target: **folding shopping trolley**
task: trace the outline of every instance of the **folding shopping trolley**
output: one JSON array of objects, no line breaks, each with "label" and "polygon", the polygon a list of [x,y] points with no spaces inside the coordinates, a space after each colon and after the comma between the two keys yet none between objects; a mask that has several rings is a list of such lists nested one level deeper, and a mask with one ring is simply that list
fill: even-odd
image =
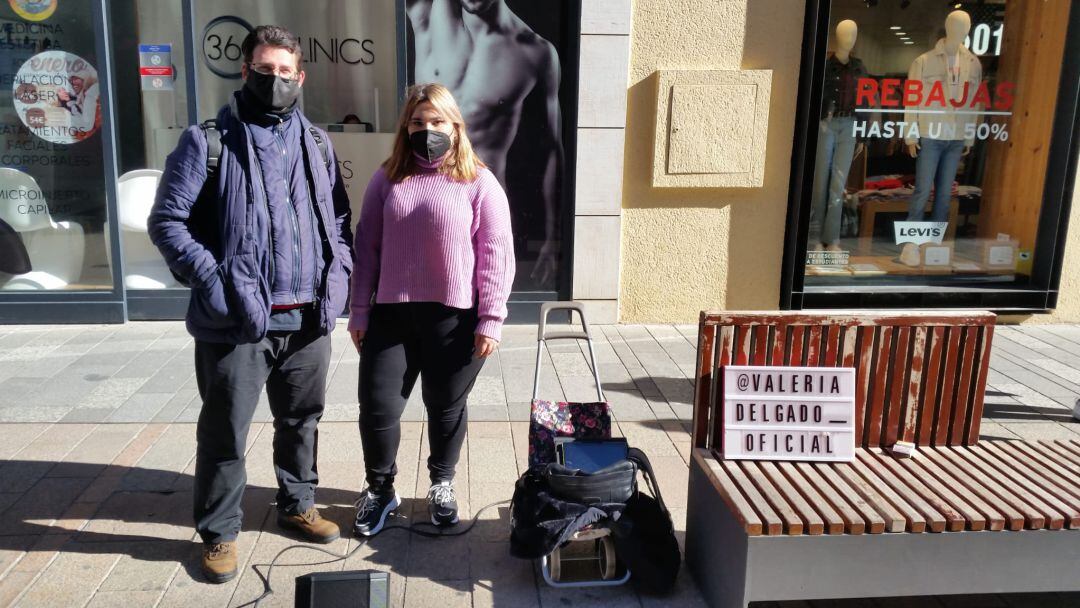
[{"label": "folding shopping trolley", "polygon": [[[559,458],[555,448],[556,438],[597,439],[608,439],[611,435],[609,408],[603,393],[592,340],[585,316],[584,305],[578,302],[548,302],[541,305],[529,438],[529,466],[546,464]],[[575,533],[570,542],[541,558],[541,571],[546,582],[553,587],[581,587],[622,585],[630,579],[630,572],[617,558],[609,530],[602,521]],[[557,339],[585,340],[588,346],[591,369],[596,385],[597,401],[590,403],[573,403],[539,400],[540,372],[543,354],[549,340]],[[548,314],[555,310],[579,313],[581,329],[548,331],[547,320]],[[572,580],[572,570],[589,570],[590,564],[596,577]]]}]

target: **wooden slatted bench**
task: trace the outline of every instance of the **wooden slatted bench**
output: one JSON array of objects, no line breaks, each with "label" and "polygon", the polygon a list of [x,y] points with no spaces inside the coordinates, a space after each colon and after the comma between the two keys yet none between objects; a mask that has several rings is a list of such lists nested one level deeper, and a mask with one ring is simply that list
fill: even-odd
[{"label": "wooden slatted bench", "polygon": [[[742,608],[750,601],[1080,590],[1080,442],[978,441],[994,321],[992,313],[759,313],[703,312],[700,325],[685,560],[711,605]],[[724,365],[783,365],[856,368],[856,459],[850,463],[767,462],[723,459],[722,373]],[[918,444],[915,458],[896,458],[887,450],[899,439]]]}]

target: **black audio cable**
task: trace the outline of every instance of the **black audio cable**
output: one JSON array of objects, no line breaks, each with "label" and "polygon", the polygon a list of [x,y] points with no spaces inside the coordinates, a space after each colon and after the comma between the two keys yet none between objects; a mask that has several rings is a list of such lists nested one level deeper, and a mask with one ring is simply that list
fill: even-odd
[{"label": "black audio cable", "polygon": [[[305,549],[320,552],[335,558],[319,562],[279,564],[283,566],[316,566],[336,563],[350,558],[373,537],[362,537],[356,546],[344,555],[339,555],[326,549],[308,544],[295,544],[284,548],[267,564],[253,564],[251,567],[262,580],[264,588],[263,594],[237,608],[257,608],[262,601],[273,594],[271,579],[273,568],[284,554],[294,550]],[[480,515],[490,508],[511,503],[509,499],[486,505],[476,512],[471,521],[465,528],[451,532],[426,531],[420,527],[425,526],[439,530],[436,526],[427,522],[420,522],[410,525],[385,526],[378,534],[393,530],[404,530],[425,538],[457,537],[468,534],[478,522]],[[259,566],[269,566],[265,577],[259,570]]]}]

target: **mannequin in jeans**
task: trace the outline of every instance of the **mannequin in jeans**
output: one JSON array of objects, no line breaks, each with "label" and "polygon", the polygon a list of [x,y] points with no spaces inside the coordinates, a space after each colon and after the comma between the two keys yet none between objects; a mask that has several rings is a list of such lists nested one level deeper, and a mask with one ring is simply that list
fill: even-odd
[{"label": "mannequin in jeans", "polygon": [[[909,136],[906,141],[909,154],[916,159],[915,189],[909,202],[907,221],[923,221],[926,207],[933,187],[934,199],[930,221],[947,222],[952,188],[962,157],[970,153],[974,140],[966,137],[969,123],[975,123],[976,117],[969,113],[960,113],[947,102],[943,114],[912,113],[904,120],[919,123],[919,138]],[[946,37],[938,42],[934,48],[915,59],[909,71],[909,80],[921,80],[925,91],[940,82],[944,87],[946,96],[951,100],[965,99],[965,83],[972,92],[982,80],[981,66],[977,57],[962,45],[971,28],[971,18],[965,11],[957,10],[947,16],[945,25]],[[919,247],[912,243],[905,243],[900,255],[900,262],[909,266],[917,266],[920,262]],[[941,110],[941,105],[934,105],[930,109]]]},{"label": "mannequin in jeans", "polygon": [[840,251],[839,240],[844,191],[853,158],[861,152],[863,145],[854,135],[856,87],[859,79],[867,77],[867,72],[861,61],[850,54],[857,39],[857,24],[851,20],[844,20],[837,25],[835,33],[835,54],[827,60],[815,168],[814,195],[811,210],[808,245],[810,251],[820,251],[823,247],[830,251]]}]

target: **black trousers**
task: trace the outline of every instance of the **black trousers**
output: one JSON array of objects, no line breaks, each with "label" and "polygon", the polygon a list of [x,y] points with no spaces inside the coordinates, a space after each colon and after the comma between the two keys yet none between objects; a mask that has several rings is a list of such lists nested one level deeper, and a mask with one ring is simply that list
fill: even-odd
[{"label": "black trousers", "polygon": [[197,427],[197,448],[194,490],[194,517],[197,531],[204,542],[213,543],[235,540],[241,528],[241,498],[247,480],[244,455],[248,433],[260,394],[265,385],[274,422],[273,461],[278,486],[277,507],[288,513],[301,513],[312,507],[318,479],[317,464],[318,423],[324,410],[326,380],[330,358],[330,336],[320,334],[316,314],[305,314],[302,330],[292,332],[271,332],[260,343],[233,345],[196,341],[195,358],[197,384],[203,403]]},{"label": "black trousers", "polygon": [[397,304],[376,304],[372,309],[368,328],[361,351],[359,389],[360,416],[359,423],[368,484],[372,489],[384,491],[392,488],[397,471],[396,457],[400,441],[400,418],[416,381],[420,377],[422,394],[428,417],[428,437],[431,453],[427,462],[432,483],[452,480],[466,432],[466,400],[485,361],[474,357],[474,334],[478,319],[476,309],[462,310],[431,302],[413,302]]}]

